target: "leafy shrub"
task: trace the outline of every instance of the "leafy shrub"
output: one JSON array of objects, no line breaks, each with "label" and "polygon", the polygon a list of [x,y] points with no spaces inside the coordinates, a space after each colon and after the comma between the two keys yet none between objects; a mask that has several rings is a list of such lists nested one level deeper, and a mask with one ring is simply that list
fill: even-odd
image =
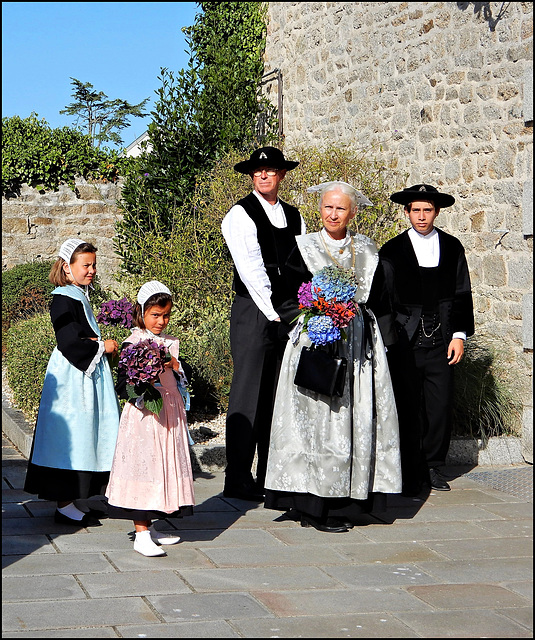
[{"label": "leafy shrub", "polygon": [[10,321],[28,317],[34,313],[47,311],[50,300],[50,293],[54,288],[48,278],[53,261],[43,261],[17,265],[8,270],[2,272],[2,319]]},{"label": "leafy shrub", "polygon": [[7,332],[7,347],[4,364],[8,383],[13,395],[14,401],[17,406],[31,423],[35,422],[37,415],[44,378],[50,356],[56,344],[55,336],[48,313],[41,313],[20,321],[10,327]]},{"label": "leafy shrub", "polygon": [[194,369],[192,385],[193,389],[191,405],[192,411],[199,410],[207,410],[225,412],[228,407],[228,397],[232,376],[232,361],[230,349],[229,330],[229,314],[227,310],[221,309],[203,317],[197,326],[176,335],[180,338],[181,354]]},{"label": "leafy shrub", "polygon": [[506,382],[503,369],[500,364],[502,360],[492,347],[485,344],[480,339],[473,337],[467,340],[464,359],[455,367],[455,379],[453,413],[453,432],[456,436],[477,438],[485,441],[492,436],[511,435],[518,435],[520,428],[521,403],[516,397],[510,383]]},{"label": "leafy shrub", "polygon": [[2,118],[2,194],[7,197],[19,195],[21,186],[25,183],[40,190],[56,190],[60,184],[67,184],[75,191],[75,176],[116,181],[119,175],[120,168],[128,165],[129,159],[120,159],[116,153],[93,148],[90,138],[78,131],[69,127],[51,129],[44,119],[39,120],[37,114],[33,113],[27,118],[23,119],[18,116]]}]

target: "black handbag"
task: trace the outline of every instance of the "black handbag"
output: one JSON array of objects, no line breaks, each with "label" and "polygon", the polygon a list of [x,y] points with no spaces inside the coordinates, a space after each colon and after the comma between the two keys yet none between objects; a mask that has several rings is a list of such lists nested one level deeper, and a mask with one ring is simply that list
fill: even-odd
[{"label": "black handbag", "polygon": [[336,354],[334,348],[330,345],[326,350],[313,346],[302,348],[297,370],[294,379],[296,385],[323,395],[342,397],[347,369],[347,359]]}]

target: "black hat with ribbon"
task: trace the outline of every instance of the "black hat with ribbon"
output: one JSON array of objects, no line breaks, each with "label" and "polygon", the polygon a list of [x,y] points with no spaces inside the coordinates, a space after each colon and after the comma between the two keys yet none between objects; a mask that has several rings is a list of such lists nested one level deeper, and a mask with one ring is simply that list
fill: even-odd
[{"label": "black hat with ribbon", "polygon": [[405,205],[415,201],[431,201],[439,208],[448,207],[454,204],[455,198],[451,195],[439,192],[435,187],[427,184],[419,184],[404,189],[391,195],[390,198],[393,202],[400,204]]},{"label": "black hat with ribbon", "polygon": [[268,146],[257,149],[253,152],[248,160],[237,163],[233,168],[239,173],[247,174],[261,167],[267,167],[275,169],[282,169],[291,170],[298,166],[300,162],[286,160],[282,152],[278,148]]}]

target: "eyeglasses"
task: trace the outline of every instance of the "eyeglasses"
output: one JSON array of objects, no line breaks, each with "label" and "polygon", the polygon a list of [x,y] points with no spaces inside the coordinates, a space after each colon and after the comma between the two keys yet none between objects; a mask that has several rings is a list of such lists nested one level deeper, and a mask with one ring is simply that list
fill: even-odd
[{"label": "eyeglasses", "polygon": [[254,177],[259,177],[265,172],[267,176],[272,177],[278,174],[278,170],[272,169],[267,170],[263,169],[261,170],[257,170],[253,172]]}]

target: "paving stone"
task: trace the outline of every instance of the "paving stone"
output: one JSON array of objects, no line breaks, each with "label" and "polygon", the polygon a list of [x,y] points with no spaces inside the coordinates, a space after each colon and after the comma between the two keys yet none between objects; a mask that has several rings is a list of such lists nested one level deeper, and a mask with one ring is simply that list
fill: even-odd
[{"label": "paving stone", "polygon": [[533,537],[533,518],[530,519],[520,519],[497,521],[485,521],[480,524],[481,528],[499,537],[515,537],[513,538],[524,536]]},{"label": "paving stone", "polygon": [[112,533],[95,533],[100,527],[92,528],[92,532],[88,534],[78,535],[70,535],[52,534],[50,537],[54,543],[62,553],[81,553],[100,552],[123,549],[131,549],[133,544],[128,535],[119,535]]},{"label": "paving stone", "polygon": [[229,638],[243,637],[236,633],[233,629],[226,621],[207,621],[203,622],[165,623],[146,626],[118,626],[116,630],[120,633],[120,637],[129,638],[141,638],[145,637],[156,638]]},{"label": "paving stone", "polygon": [[529,607],[529,600],[501,586],[477,583],[479,584],[455,584],[419,586],[413,586],[407,587],[407,591],[436,608],[443,609],[453,609],[517,607]]},{"label": "paving stone", "polygon": [[219,567],[239,566],[243,567],[254,566],[285,566],[308,565],[313,557],[315,565],[328,564],[341,564],[347,561],[342,555],[325,545],[308,545],[301,547],[295,546],[291,548],[285,547],[265,547],[217,548],[207,547],[203,549],[204,553]]},{"label": "paving stone", "polygon": [[168,622],[213,620],[222,619],[227,620],[245,618],[270,617],[272,614],[258,603],[251,595],[240,593],[232,593],[228,594],[181,594],[174,596],[149,596],[147,599],[158,613]]},{"label": "paving stone", "polygon": [[382,526],[368,527],[359,533],[376,542],[424,541],[428,540],[467,539],[489,538],[489,532],[481,527],[470,522],[458,522],[450,523],[446,522],[414,523],[395,522],[392,526]]},{"label": "paving stone", "polygon": [[24,517],[22,518],[12,518],[2,524],[2,529],[3,535],[34,534],[87,534],[87,529],[95,530],[96,527],[87,528],[81,525],[75,526],[68,524],[56,524],[52,518],[38,517]]},{"label": "paving stone", "polygon": [[85,594],[73,576],[67,575],[49,575],[45,576],[15,577],[3,577],[2,582],[2,598],[3,602],[10,602],[44,600],[52,600],[81,599],[85,598]]},{"label": "paving stone", "polygon": [[145,568],[141,571],[129,571],[124,573],[88,574],[77,574],[77,578],[91,598],[96,598],[127,596],[139,596],[184,593],[192,592],[173,570],[149,570]]},{"label": "paving stone", "polygon": [[528,503],[520,503],[509,502],[501,504],[488,504],[483,506],[483,508],[491,513],[504,518],[515,519],[519,518],[523,519],[528,518],[533,516],[533,505]]},{"label": "paving stone", "polygon": [[455,560],[467,560],[481,558],[533,557],[533,549],[532,540],[528,537],[520,537],[518,538],[491,538],[484,540],[479,540],[475,545],[473,541],[465,540],[449,541],[437,542],[431,541],[425,542],[427,546],[450,559]]},{"label": "paving stone", "polygon": [[437,582],[446,583],[470,583],[474,582],[481,583],[501,583],[516,580],[529,580],[532,576],[532,559],[520,558],[507,558],[501,559],[492,558],[488,559],[468,560],[461,563],[453,561],[437,562],[421,562],[417,564],[420,568],[434,577]]},{"label": "paving stone", "polygon": [[363,588],[347,590],[327,590],[273,591],[256,591],[252,594],[278,617],[309,616],[315,616],[319,614],[340,615],[375,612],[379,613],[401,611],[427,611],[431,608],[425,603],[408,593],[403,589],[392,587]]},{"label": "paving stone", "polygon": [[410,520],[415,523],[428,522],[442,522],[469,521],[494,520],[499,518],[491,508],[497,505],[491,505],[486,509],[472,505],[461,505],[427,506],[421,510]]},{"label": "paving stone", "polygon": [[7,518],[15,518],[30,517],[24,506],[18,503],[4,503],[2,506],[2,519]]},{"label": "paving stone", "polygon": [[429,496],[426,502],[426,506],[437,506],[469,504],[474,505],[478,505],[490,503],[500,503],[509,500],[509,497],[498,491],[491,491],[490,493],[483,489],[464,489],[462,490],[454,490],[447,492],[432,492]]},{"label": "paving stone", "polygon": [[127,598],[114,598],[112,607],[109,599],[70,600],[67,607],[61,601],[33,602],[29,607],[27,603],[8,603],[3,605],[3,629],[7,631],[27,629],[32,630],[66,629],[90,626],[98,626],[103,627],[121,624],[142,624],[159,621],[150,608],[141,598],[131,597]]},{"label": "paving stone", "polygon": [[[46,637],[63,638],[117,638],[117,635],[113,628],[99,627],[86,627],[88,628],[66,629],[54,629],[53,632],[48,632]],[[13,631],[2,633],[2,638],[43,638],[43,631]]]},{"label": "paving stone", "polygon": [[513,591],[517,593],[531,599],[533,602],[533,584],[532,580],[528,580],[524,581],[505,582],[504,586]]},{"label": "paving stone", "polygon": [[[194,508],[195,513],[204,512],[214,512],[225,511],[233,513],[238,511],[235,506],[229,504],[229,502],[218,497],[209,497],[198,503],[199,497],[196,493],[196,501],[197,503]],[[207,488],[207,492],[209,491]]]},{"label": "paving stone", "polygon": [[429,548],[429,543],[424,544],[415,542],[401,542],[399,543],[338,544],[333,545],[334,548],[346,557],[350,563],[354,564],[377,563],[400,563],[415,562],[425,560],[430,560],[439,561],[443,559],[440,555]]},{"label": "paving stone", "polygon": [[406,624],[422,637],[429,638],[463,638],[476,637],[499,638],[511,638],[532,637],[529,630],[506,617],[489,610],[480,610],[474,609],[469,611],[460,610],[436,611],[429,613],[410,612],[396,613],[396,617]]},{"label": "paving stone", "polygon": [[361,533],[364,528],[356,527],[343,534],[330,534],[325,532],[321,532],[311,527],[305,527],[295,526],[282,529],[270,529],[270,534],[288,545],[320,544],[329,541],[329,545],[338,546],[338,541],[357,544],[373,544],[372,541]]},{"label": "paving stone", "polygon": [[352,565],[321,567],[325,572],[335,578],[340,582],[351,587],[388,586],[395,586],[417,584],[431,584],[436,582],[432,575],[428,574],[416,565],[408,563],[398,564],[375,563],[372,565]]},{"label": "paving stone", "polygon": [[519,607],[504,609],[497,609],[496,612],[509,618],[530,630],[533,634],[533,606],[523,608]]},{"label": "paving stone", "polygon": [[144,570],[168,570],[191,569],[200,569],[213,566],[203,553],[193,548],[184,548],[180,542],[178,545],[168,545],[165,549],[167,556],[151,557],[146,557],[134,551],[133,546],[127,551],[112,551],[106,552],[106,556],[120,572],[126,572]]},{"label": "paving stone", "polygon": [[114,572],[115,570],[102,554],[59,554],[54,552],[53,554],[41,555],[32,555],[24,557],[14,556],[3,558],[3,565],[2,572],[3,576],[34,576],[58,574],[64,574]]},{"label": "paving stone", "polygon": [[374,614],[367,614],[345,615],[342,620],[337,616],[324,615],[306,616],[273,620],[266,619],[233,621],[233,625],[245,638],[369,638],[415,638],[420,636],[389,614]]},{"label": "paving stone", "polygon": [[194,545],[199,548],[220,547],[230,548],[234,547],[253,546],[272,546],[280,548],[282,545],[280,538],[271,533],[259,528],[253,529],[243,529],[234,528],[227,530],[222,530],[216,537],[212,536],[205,536],[210,539],[205,540],[194,535],[195,532],[189,531],[180,533],[181,537],[181,544],[187,546]]},{"label": "paving stone", "polygon": [[53,554],[58,553],[50,541],[45,535],[29,535],[5,536],[2,536],[2,555],[12,556],[17,555],[27,556],[33,554]]},{"label": "paving stone", "polygon": [[226,568],[218,569],[214,568],[205,570],[180,570],[180,574],[193,589],[198,592],[205,591],[245,591],[271,589],[275,590],[302,589],[305,584],[309,589],[323,588],[335,588],[339,585],[338,581],[332,578],[318,568],[317,567],[292,567],[291,572],[285,567]]}]

